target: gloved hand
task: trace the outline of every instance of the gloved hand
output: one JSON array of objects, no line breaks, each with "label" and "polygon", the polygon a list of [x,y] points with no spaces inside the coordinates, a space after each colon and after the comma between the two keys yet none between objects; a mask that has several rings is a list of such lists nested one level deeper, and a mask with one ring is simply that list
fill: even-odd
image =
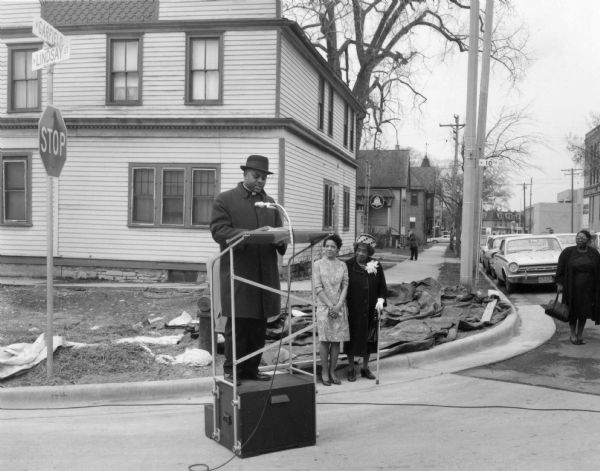
[{"label": "gloved hand", "polygon": [[380,312],[383,310],[384,304],[384,299],[382,298],[378,298],[375,307],[376,311]]}]

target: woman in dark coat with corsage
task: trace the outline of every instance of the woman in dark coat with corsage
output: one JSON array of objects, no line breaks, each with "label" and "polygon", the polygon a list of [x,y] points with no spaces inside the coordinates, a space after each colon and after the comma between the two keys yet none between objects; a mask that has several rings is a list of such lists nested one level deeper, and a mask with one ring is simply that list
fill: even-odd
[{"label": "woman in dark coat with corsage", "polygon": [[576,236],[576,245],[564,249],[559,257],[556,275],[557,292],[564,294],[561,301],[569,307],[570,341],[577,346],[585,343],[583,339],[583,332],[587,319],[592,319],[596,324],[600,324],[600,274],[600,255],[596,249],[590,246],[591,236],[590,232],[586,230],[580,230]]},{"label": "woman in dark coat with corsage", "polygon": [[363,234],[358,237],[354,246],[354,257],[347,261],[349,281],[347,300],[350,335],[350,341],[344,343],[344,351],[347,356],[349,365],[348,374],[348,381],[355,381],[356,377],[354,359],[355,355],[362,358],[361,376],[370,379],[375,379],[375,375],[370,370],[368,366],[370,354],[377,352],[377,331],[378,313],[386,305],[387,287],[383,269],[380,263],[372,259],[375,249],[375,240],[373,236],[367,234]]}]

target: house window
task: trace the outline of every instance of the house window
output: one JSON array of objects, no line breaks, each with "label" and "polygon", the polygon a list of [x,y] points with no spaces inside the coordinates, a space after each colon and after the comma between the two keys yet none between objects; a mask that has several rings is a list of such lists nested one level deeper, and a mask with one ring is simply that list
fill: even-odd
[{"label": "house window", "polygon": [[169,165],[154,164],[150,165],[130,165],[130,189],[131,209],[130,224],[144,226],[161,226],[206,227],[210,222],[211,212],[214,199],[218,191],[217,184],[218,166],[201,166],[189,164],[179,165]]},{"label": "house window", "polygon": [[8,99],[9,97],[8,110],[13,112],[32,111],[39,111],[40,105],[41,83],[39,79],[39,71],[32,71],[32,53],[40,48],[34,47],[23,48],[21,47],[9,48],[10,56],[8,72],[9,80],[8,79],[9,88]]},{"label": "house window", "polygon": [[137,223],[154,224],[155,172],[154,168],[134,168],[132,176],[132,222]]},{"label": "house window", "polygon": [[344,186],[343,193],[343,230],[348,231],[350,227],[350,188]]},{"label": "house window", "polygon": [[325,82],[322,76],[319,79],[319,91],[318,114],[318,129],[323,131],[324,127],[324,111],[325,89]]},{"label": "house window", "polygon": [[352,152],[354,150],[355,136],[355,114],[353,110],[351,110],[350,115],[350,124],[349,143],[349,147]]},{"label": "house window", "polygon": [[335,184],[329,181],[325,181],[324,186],[323,228],[323,230],[330,230],[335,231],[336,227],[335,208]]},{"label": "house window", "polygon": [[31,159],[29,155],[17,155],[15,156],[2,156],[1,160],[0,175],[0,186],[1,190],[0,197],[2,208],[1,218],[0,222],[4,225],[31,225],[31,174],[30,165]]},{"label": "house window", "polygon": [[334,90],[332,86],[330,86],[329,89],[329,97],[328,118],[328,134],[329,136],[333,136],[333,117],[334,111],[333,113],[334,107]]},{"label": "house window", "polygon": [[220,37],[206,37],[188,36],[186,69],[186,102],[192,104],[219,104],[221,101],[222,61],[221,56],[222,42]]},{"label": "house window", "polygon": [[137,105],[141,103],[141,75],[142,67],[141,38],[130,37],[126,38],[109,38],[108,55],[109,72],[108,75],[108,103],[120,105]]},{"label": "house window", "polygon": [[418,192],[414,191],[412,191],[411,194],[411,206],[417,206],[418,204]]},{"label": "house window", "polygon": [[343,139],[343,143],[344,147],[348,147],[348,143],[349,121],[349,107],[348,103],[344,103],[344,118]]},{"label": "house window", "polygon": [[181,169],[164,169],[162,178],[163,180],[162,190],[162,224],[166,224],[183,225],[184,215],[184,184],[185,170]]},{"label": "house window", "polygon": [[212,169],[193,169],[192,174],[192,225],[207,225],[210,221],[212,207],[216,191],[216,172]]}]

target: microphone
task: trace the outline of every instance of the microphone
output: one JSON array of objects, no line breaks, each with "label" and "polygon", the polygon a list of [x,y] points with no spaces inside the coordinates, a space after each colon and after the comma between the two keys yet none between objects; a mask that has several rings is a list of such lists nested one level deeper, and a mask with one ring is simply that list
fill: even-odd
[{"label": "microphone", "polygon": [[256,202],[255,205],[256,207],[260,207],[272,209],[277,209],[277,207],[276,203],[264,202]]}]

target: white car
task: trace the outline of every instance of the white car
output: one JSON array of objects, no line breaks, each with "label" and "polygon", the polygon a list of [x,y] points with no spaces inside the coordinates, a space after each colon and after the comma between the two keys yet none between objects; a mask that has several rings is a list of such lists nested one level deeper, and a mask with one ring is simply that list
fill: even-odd
[{"label": "white car", "polygon": [[559,240],[554,235],[523,235],[523,236],[507,238],[502,241],[498,250],[492,257],[492,268],[499,281],[504,283],[508,294],[512,292],[516,284],[549,284],[554,283],[559,256],[562,250]]},{"label": "white car", "polygon": [[563,249],[570,246],[575,246],[576,244],[575,240],[576,234],[577,233],[560,233],[556,234],[551,234],[558,238],[559,241]]},{"label": "white car", "polygon": [[502,234],[498,235],[495,235],[488,237],[487,244],[481,247],[480,256],[480,261],[486,273],[490,276],[495,277],[495,273],[492,269],[491,263],[493,255],[497,252],[502,241],[507,238],[512,237],[517,237],[523,234]]},{"label": "white car", "polygon": [[439,236],[430,238],[428,242],[436,244],[439,243],[449,243],[450,241],[450,237],[449,233],[444,233],[444,232]]}]

